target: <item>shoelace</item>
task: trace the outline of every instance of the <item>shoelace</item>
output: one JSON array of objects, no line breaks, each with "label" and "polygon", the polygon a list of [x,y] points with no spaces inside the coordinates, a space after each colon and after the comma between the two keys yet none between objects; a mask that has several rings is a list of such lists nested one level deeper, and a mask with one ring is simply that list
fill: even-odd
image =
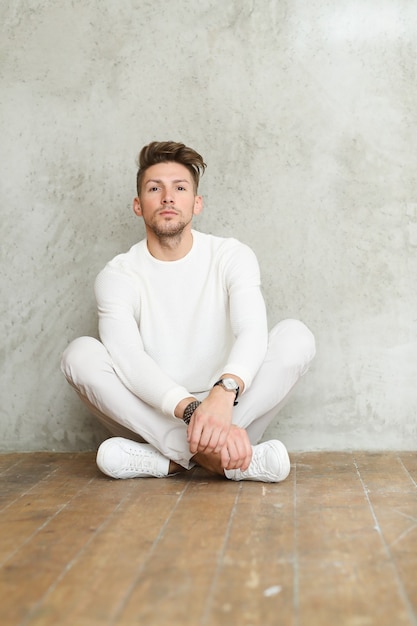
[{"label": "shoelace", "polygon": [[264,473],[264,469],[261,466],[260,460],[262,455],[256,456],[258,455],[253,455],[251,461],[250,465],[247,471],[248,472],[252,475],[258,475]]},{"label": "shoelace", "polygon": [[[250,475],[272,475],[270,471],[265,467],[265,463],[263,462],[268,453],[271,448],[267,447],[264,453],[257,455],[253,455],[251,460],[250,469],[245,471],[249,471]],[[281,472],[281,466],[280,469]]]},{"label": "shoelace", "polygon": [[136,471],[134,472],[152,473],[156,471],[156,456],[154,452],[150,450],[145,452],[140,453],[132,448],[127,455],[129,455],[128,459],[127,470]]}]

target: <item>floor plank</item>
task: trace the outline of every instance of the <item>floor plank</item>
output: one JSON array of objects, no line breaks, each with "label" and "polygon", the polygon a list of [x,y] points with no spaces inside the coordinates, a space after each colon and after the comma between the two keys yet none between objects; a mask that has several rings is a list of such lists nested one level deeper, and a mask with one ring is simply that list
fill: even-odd
[{"label": "floor plank", "polygon": [[[17,465],[15,474],[6,473],[3,477],[5,487],[3,493],[3,505],[0,511],[0,520],[3,530],[0,534],[0,564],[5,564],[19,549],[25,543],[51,521],[54,516],[58,514],[79,491],[92,480],[92,455],[77,457],[76,467],[74,467],[74,458],[68,455],[53,458],[42,455],[37,464],[29,456],[25,456],[21,463]],[[14,537],[10,543],[10,535]]]},{"label": "floor plank", "polygon": [[416,576],[409,575],[417,562],[417,526],[416,485],[399,454],[392,456],[388,465],[383,454],[374,454],[360,457],[357,462],[358,472],[363,483],[381,540],[386,552],[387,558],[396,576],[396,585],[410,616],[417,613],[417,585]]},{"label": "floor plank", "polygon": [[139,572],[144,568],[152,553],[160,535],[187,486],[187,482],[175,479],[171,482],[154,480],[113,482],[103,478],[101,484],[104,489],[108,489],[110,485],[126,486],[127,490],[123,498],[119,497],[114,508],[101,525],[97,527],[90,541],[78,552],[58,583],[51,586],[42,602],[32,614],[30,624],[54,625],[59,624],[81,624],[108,623],[116,616],[135,583]]},{"label": "floor plank", "polygon": [[151,558],[141,570],[135,582],[135,586],[117,616],[116,624],[142,623],[151,624],[197,624],[201,623],[209,591],[219,563],[222,558],[230,518],[233,513],[239,485],[202,474],[202,479],[195,479],[189,485],[184,498],[179,502],[154,548]]},{"label": "floor plank", "polygon": [[274,624],[278,614],[283,624],[291,625],[293,616],[294,542],[294,481],[292,476],[283,484],[273,484],[241,483],[239,495],[230,528],[228,541],[224,551],[224,556],[220,564],[206,611],[206,623],[212,626],[219,624]]},{"label": "floor plank", "polygon": [[126,626],[142,624],[149,626],[231,626],[278,626],[417,626],[417,453],[384,453],[301,453],[292,455],[292,473],[283,484],[268,484],[226,481],[198,469],[166,479],[114,481],[97,472],[93,453],[65,454],[44,453],[0,455],[1,496],[0,501],[0,623],[9,626]]},{"label": "floor plank", "polygon": [[[359,477],[354,457],[350,454],[324,455],[303,455],[304,466],[297,465],[297,554],[299,573],[299,623],[313,626],[340,621],[344,624],[374,624],[391,626],[414,623],[415,616],[409,614],[408,603],[398,585],[397,573],[379,533],[364,487]],[[390,466],[393,462],[391,457],[385,461]],[[367,460],[369,455],[362,457]]]}]

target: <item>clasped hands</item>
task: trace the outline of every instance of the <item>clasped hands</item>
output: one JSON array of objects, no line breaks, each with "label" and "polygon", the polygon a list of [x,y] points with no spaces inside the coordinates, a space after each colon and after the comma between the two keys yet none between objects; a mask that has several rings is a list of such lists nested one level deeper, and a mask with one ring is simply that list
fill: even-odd
[{"label": "clasped hands", "polygon": [[220,461],[223,469],[236,469],[247,470],[252,457],[252,448],[246,430],[232,424],[233,395],[218,388],[214,388],[193,413],[187,431],[187,439],[191,453],[211,454],[220,455]]}]

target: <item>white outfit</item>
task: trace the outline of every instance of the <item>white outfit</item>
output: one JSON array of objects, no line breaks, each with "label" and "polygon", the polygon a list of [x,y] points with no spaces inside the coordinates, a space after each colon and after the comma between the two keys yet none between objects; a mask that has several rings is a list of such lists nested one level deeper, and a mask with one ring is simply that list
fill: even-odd
[{"label": "white outfit", "polygon": [[64,374],[90,408],[113,434],[149,442],[169,459],[187,468],[191,466],[185,424],[173,415],[175,408],[182,399],[192,396],[202,400],[222,373],[234,374],[245,382],[245,390],[233,412],[233,423],[246,429],[252,444],[257,442],[293,386],[307,369],[315,353],[314,338],[304,324],[295,320],[287,320],[277,325],[268,336],[265,307],[260,288],[259,267],[254,253],[245,245],[234,239],[226,239],[193,231],[193,247],[186,256],[174,262],[164,262],[151,257],[144,239],[128,251],[114,258],[97,277],[95,290],[98,305],[100,342],[92,338],[82,337],[72,342],[63,355],[62,366]]}]

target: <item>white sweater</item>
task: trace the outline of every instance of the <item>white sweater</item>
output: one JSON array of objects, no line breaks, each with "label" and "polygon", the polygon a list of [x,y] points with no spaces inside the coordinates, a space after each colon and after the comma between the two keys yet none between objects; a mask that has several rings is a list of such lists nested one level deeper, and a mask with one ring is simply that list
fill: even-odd
[{"label": "white sweater", "polygon": [[267,325],[264,301],[260,289],[260,277],[257,259],[250,248],[234,239],[217,237],[193,231],[193,247],[186,256],[177,261],[165,262],[151,257],[144,239],[136,244],[126,253],[117,256],[107,264],[97,277],[95,287],[98,309],[100,338],[112,357],[115,370],[122,381],[135,395],[168,415],[173,415],[178,402],[194,393],[209,391],[222,373],[234,374],[242,379],[248,389],[265,356],[267,345]]}]

